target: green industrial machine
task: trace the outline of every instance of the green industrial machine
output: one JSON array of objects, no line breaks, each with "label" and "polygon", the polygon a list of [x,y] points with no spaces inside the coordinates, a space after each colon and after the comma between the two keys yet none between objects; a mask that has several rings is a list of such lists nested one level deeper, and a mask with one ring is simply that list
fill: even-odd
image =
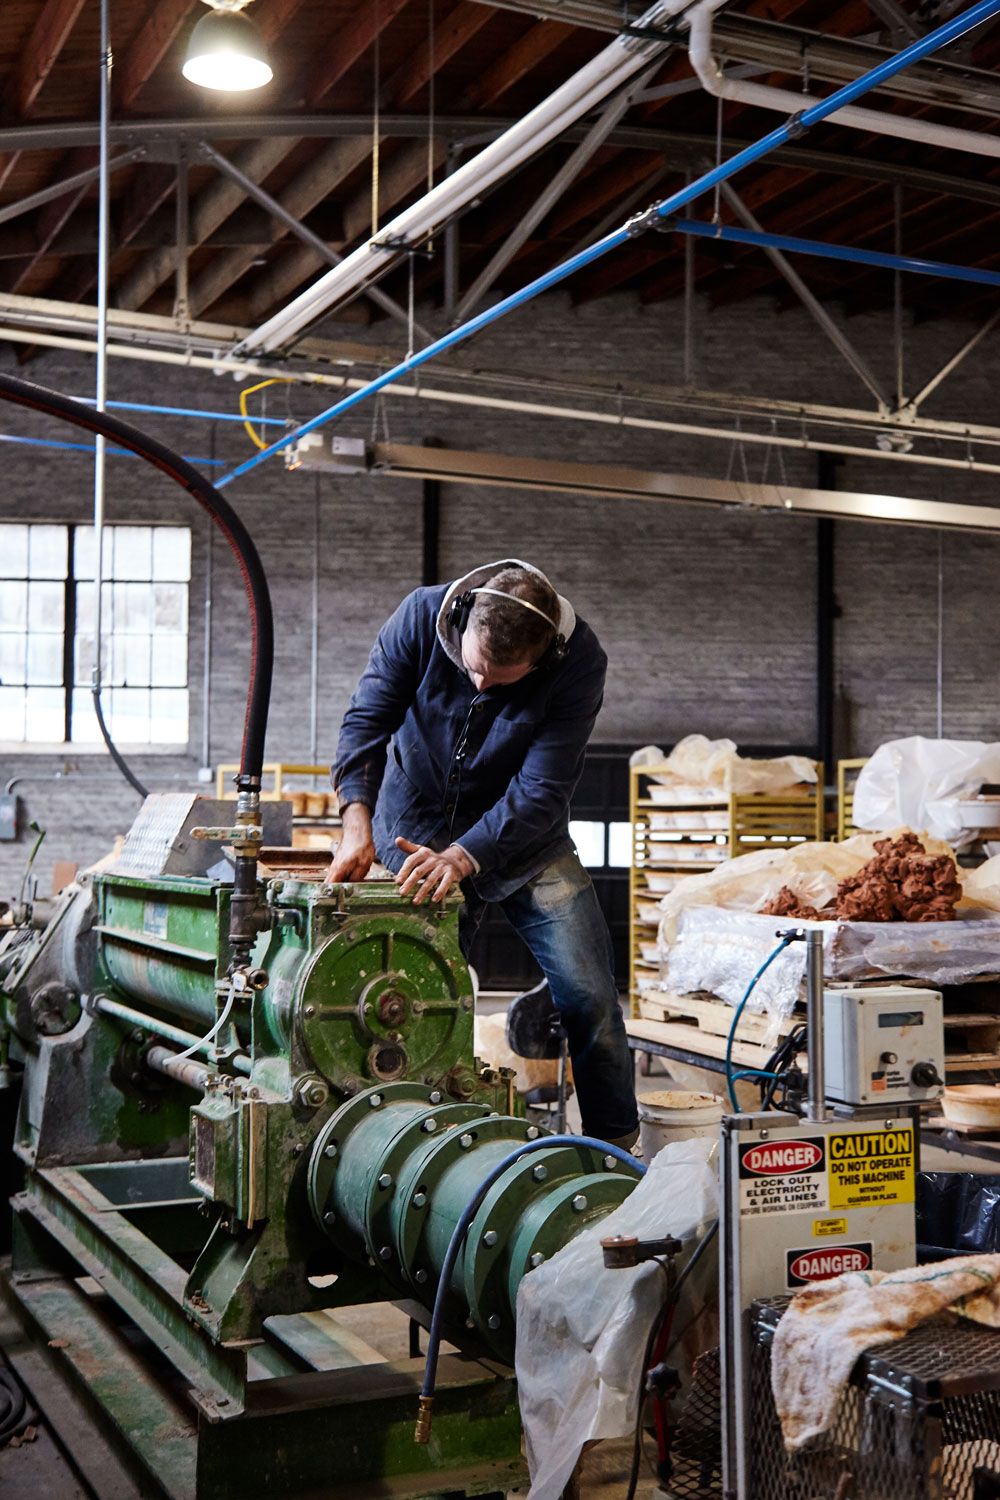
[{"label": "green industrial machine", "polygon": [[15,1147],[25,1180],[14,1200],[13,1255],[3,1286],[32,1354],[21,1373],[54,1426],[85,1410],[101,1443],[99,1464],[117,1464],[136,1494],[190,1497],[475,1495],[503,1493],[521,1474],[520,1432],[512,1371],[515,1299],[520,1279],[581,1229],[619,1204],[637,1179],[614,1153],[582,1145],[536,1146],[501,1172],[476,1211],[445,1289],[444,1335],[465,1353],[442,1356],[430,1441],[414,1442],[421,1360],[371,1361],[329,1310],[388,1300],[426,1324],[457,1220],[499,1162],[540,1134],[514,1112],[511,1076],[481,1067],[474,1058],[471,978],[458,948],[456,907],[415,907],[390,881],[338,886],[261,870],[253,944],[241,965],[230,963],[232,871],[219,849],[226,806],[177,795],[148,798],[115,863],[69,888],[45,929],[15,928],[0,945],[0,999],[12,1070],[24,1069]]},{"label": "green industrial machine", "polygon": [[[0,398],[107,438],[149,463],[203,506],[237,559],[248,606],[248,694],[235,804],[177,794],[147,797],[118,855],[67,891],[41,931],[22,904],[0,942],[0,1088],[21,1083],[14,1148],[24,1181],[13,1200],[12,1254],[0,1284],[16,1333],[4,1327],[4,1354],[99,1500],[289,1500],[502,1495],[523,1473],[512,1366],[516,1288],[532,1267],[624,1199],[636,1182],[626,1152],[564,1137],[548,1142],[512,1112],[511,1078],[479,1066],[473,1054],[473,989],[457,943],[456,907],[418,908],[389,882],[334,886],[294,877],[292,864],[261,849],[282,842],[260,793],[274,653],[273,613],[261,559],[236,509],[182,456],[109,414],[0,371]],[[347,1326],[345,1308],[392,1302],[429,1328],[426,1370],[417,1356],[387,1361]],[[136,790],[145,791],[111,740],[94,680],[94,709],[111,758]],[[441,1333],[462,1352],[437,1359]]]}]

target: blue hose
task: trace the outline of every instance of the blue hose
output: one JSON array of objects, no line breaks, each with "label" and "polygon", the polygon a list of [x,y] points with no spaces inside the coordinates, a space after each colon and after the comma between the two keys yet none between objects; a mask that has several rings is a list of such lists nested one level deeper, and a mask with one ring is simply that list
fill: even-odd
[{"label": "blue hose", "polygon": [[457,1258],[469,1228],[488,1191],[507,1169],[528,1154],[542,1149],[565,1146],[584,1146],[614,1157],[642,1176],[647,1171],[644,1164],[622,1148],[586,1135],[564,1134],[545,1136],[518,1146],[491,1169],[463,1211],[453,1231],[442,1263],[429,1330],[415,1441],[423,1444],[429,1441],[431,1422],[431,1408],[433,1403],[445,1302]]},{"label": "blue hose", "polygon": [[[732,1068],[732,1053],[737,1027],[748,1002],[758,982],[769,967],[786,947],[795,939],[787,936],[773,951],[753,976],[736,1010],[728,1032],[725,1057],[725,1068],[727,1089],[731,1105],[734,1111],[739,1111],[739,1106],[734,1087],[736,1080]],[[751,1069],[740,1073],[740,1077],[756,1074],[758,1070]]]},{"label": "blue hose", "polygon": [[804,110],[623,225],[415,353],[280,438],[221,477],[216,487],[221,489],[309,433],[330,422],[446,350],[450,349],[630,240],[634,234],[662,223],[713,188],[895,75],[1000,13],[1000,0],[981,0],[971,7]]}]

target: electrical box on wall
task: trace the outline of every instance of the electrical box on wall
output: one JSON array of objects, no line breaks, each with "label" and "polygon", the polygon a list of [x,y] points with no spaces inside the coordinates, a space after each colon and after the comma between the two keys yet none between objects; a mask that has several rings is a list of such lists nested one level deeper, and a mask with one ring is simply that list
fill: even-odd
[{"label": "electrical box on wall", "polygon": [[17,839],[18,833],[18,797],[13,794],[0,795],[0,841],[13,841]]}]

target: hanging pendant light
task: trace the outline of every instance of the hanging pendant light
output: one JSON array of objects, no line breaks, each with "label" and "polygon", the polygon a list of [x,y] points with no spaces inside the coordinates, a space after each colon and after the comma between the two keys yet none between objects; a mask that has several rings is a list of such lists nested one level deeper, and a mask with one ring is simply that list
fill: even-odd
[{"label": "hanging pendant light", "polygon": [[250,91],[268,83],[273,76],[266,46],[256,26],[241,10],[250,0],[204,0],[211,8],[196,24],[191,34],[182,71],[184,77],[201,87],[228,92]]}]

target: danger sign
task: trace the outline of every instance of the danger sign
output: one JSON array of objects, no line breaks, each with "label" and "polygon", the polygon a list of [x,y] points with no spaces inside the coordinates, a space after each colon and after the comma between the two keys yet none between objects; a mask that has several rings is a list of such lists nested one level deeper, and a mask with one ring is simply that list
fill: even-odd
[{"label": "danger sign", "polygon": [[909,1204],[915,1200],[915,1147],[913,1126],[901,1125],[890,1129],[834,1134],[829,1137],[829,1207],[834,1208],[850,1208],[891,1204]]},{"label": "danger sign", "polygon": [[783,1176],[818,1170],[822,1168],[824,1158],[823,1141],[812,1139],[759,1143],[745,1148],[741,1155],[741,1175]]},{"label": "danger sign", "polygon": [[845,1273],[869,1270],[873,1263],[873,1246],[871,1242],[794,1250],[786,1251],[786,1283],[790,1288],[835,1278]]},{"label": "danger sign", "polygon": [[827,1193],[825,1140],[821,1137],[791,1138],[758,1141],[739,1146],[740,1201],[742,1214],[754,1216],[827,1209]]}]

